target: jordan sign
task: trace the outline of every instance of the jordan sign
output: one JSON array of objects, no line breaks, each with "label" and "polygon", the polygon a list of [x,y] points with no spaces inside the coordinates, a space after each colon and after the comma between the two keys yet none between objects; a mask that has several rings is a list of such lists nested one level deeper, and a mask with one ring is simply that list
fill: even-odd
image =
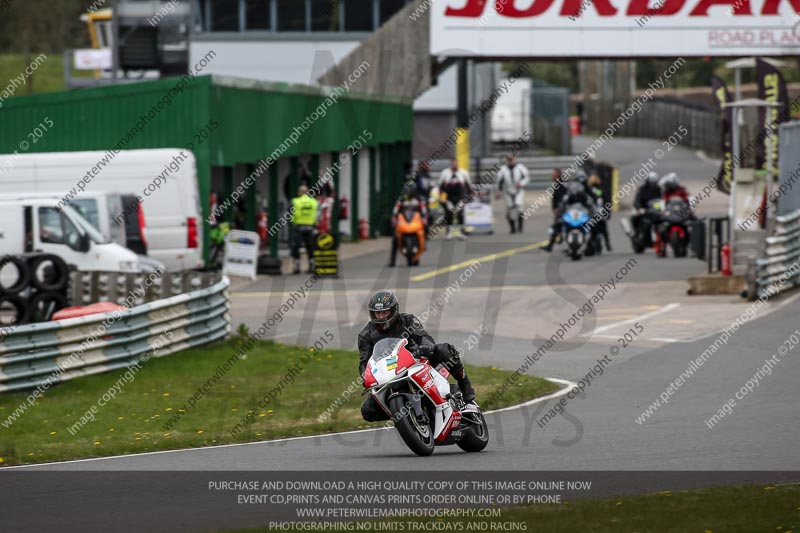
[{"label": "jordan sign", "polygon": [[800,0],[427,0],[431,13],[431,55],[474,57],[534,57],[629,58],[636,57],[772,56],[797,55],[800,51]]}]

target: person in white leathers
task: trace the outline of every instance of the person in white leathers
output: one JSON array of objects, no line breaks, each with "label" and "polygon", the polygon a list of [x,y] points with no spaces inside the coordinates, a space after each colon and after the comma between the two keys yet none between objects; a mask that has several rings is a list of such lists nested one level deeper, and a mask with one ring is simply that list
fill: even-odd
[{"label": "person in white leathers", "polygon": [[498,191],[497,196],[504,195],[507,203],[507,216],[510,226],[510,230],[512,234],[518,231],[522,234],[523,228],[523,220],[522,207],[524,196],[524,187],[529,181],[529,173],[527,168],[522,164],[517,162],[516,155],[511,154],[507,159],[507,164],[502,167],[499,173],[498,184]]},{"label": "person in white leathers", "polygon": [[443,204],[445,208],[445,218],[447,226],[446,239],[451,239],[453,235],[453,225],[457,222],[460,226],[460,230],[458,234],[458,239],[464,239],[465,235],[463,230],[464,222],[463,208],[469,202],[472,194],[472,184],[469,174],[466,170],[459,168],[459,164],[457,158],[452,158],[450,167],[442,171],[439,178],[439,187],[440,195],[446,195],[446,200]]}]

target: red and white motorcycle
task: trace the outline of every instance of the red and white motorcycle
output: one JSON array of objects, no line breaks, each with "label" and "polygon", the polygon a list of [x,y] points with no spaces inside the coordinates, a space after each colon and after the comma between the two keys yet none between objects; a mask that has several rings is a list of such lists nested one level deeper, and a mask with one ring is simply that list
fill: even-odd
[{"label": "red and white motorcycle", "polygon": [[426,359],[418,359],[406,348],[407,340],[398,338],[385,338],[376,344],[363,376],[366,389],[392,420],[406,445],[419,456],[430,456],[436,446],[456,444],[463,450],[469,452],[479,452],[485,448],[489,441],[488,427],[480,410],[475,404],[466,404],[457,386],[449,383],[447,379],[449,374],[445,368],[435,369]]}]

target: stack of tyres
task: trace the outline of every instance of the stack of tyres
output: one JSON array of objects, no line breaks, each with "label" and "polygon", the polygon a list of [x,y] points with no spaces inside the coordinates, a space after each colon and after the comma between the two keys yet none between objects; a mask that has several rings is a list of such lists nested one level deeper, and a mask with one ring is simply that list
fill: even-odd
[{"label": "stack of tyres", "polygon": [[67,290],[69,275],[69,269],[65,262],[56,255],[41,253],[12,255],[0,257],[0,326],[48,321],[55,312],[67,306]]},{"label": "stack of tyres", "polygon": [[28,320],[28,307],[26,301],[21,295],[30,286],[30,270],[26,260],[22,257],[9,255],[0,258],[0,327],[7,328],[19,324],[25,324]]}]

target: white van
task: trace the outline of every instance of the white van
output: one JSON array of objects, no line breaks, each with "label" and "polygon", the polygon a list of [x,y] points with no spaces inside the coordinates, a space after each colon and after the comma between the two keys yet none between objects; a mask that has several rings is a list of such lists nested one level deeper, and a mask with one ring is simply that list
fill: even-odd
[{"label": "white van", "polygon": [[[122,211],[122,195],[115,193],[95,192],[97,193],[80,193],[68,203],[107,238],[111,241],[126,247],[126,233],[122,224],[114,224],[114,220]],[[54,192],[46,193],[8,193],[4,190],[0,190],[0,201],[7,200],[32,199],[50,199],[51,205],[55,205],[63,196],[59,193]]]},{"label": "white van", "polygon": [[[109,152],[66,152],[0,156],[0,190],[4,193],[58,193],[63,201],[52,205],[63,205],[84,194],[97,192],[134,194],[140,202],[146,221],[145,233],[149,256],[165,265],[168,270],[185,270],[203,266],[203,249],[202,220],[195,157],[190,151],[183,149],[122,150],[114,156]],[[123,211],[137,206],[123,205]]]},{"label": "white van", "polygon": [[34,252],[44,252],[59,256],[69,265],[73,265],[80,271],[104,271],[141,272],[137,254],[115,243],[111,242],[70,206],[66,206],[59,210],[55,209],[51,198],[14,199],[12,200],[0,200],[0,256]]},{"label": "white van", "polygon": [[522,78],[510,83],[506,79],[502,83],[508,92],[501,93],[492,111],[491,120],[491,142],[514,142],[524,136],[525,132],[531,131],[530,124],[530,114],[532,85],[530,79]]},{"label": "white van", "polygon": [[[69,205],[96,229],[100,231],[106,239],[137,253],[139,265],[142,271],[147,273],[166,270],[166,266],[146,255],[146,250],[141,254],[132,241],[134,237],[141,237],[145,224],[142,216],[135,230],[137,235],[127,233],[123,210],[123,203],[128,196],[117,193],[94,192],[92,193],[81,193],[69,201]],[[0,193],[0,201],[38,199],[49,199],[54,206],[62,197],[57,193],[30,193],[8,194]]]}]

